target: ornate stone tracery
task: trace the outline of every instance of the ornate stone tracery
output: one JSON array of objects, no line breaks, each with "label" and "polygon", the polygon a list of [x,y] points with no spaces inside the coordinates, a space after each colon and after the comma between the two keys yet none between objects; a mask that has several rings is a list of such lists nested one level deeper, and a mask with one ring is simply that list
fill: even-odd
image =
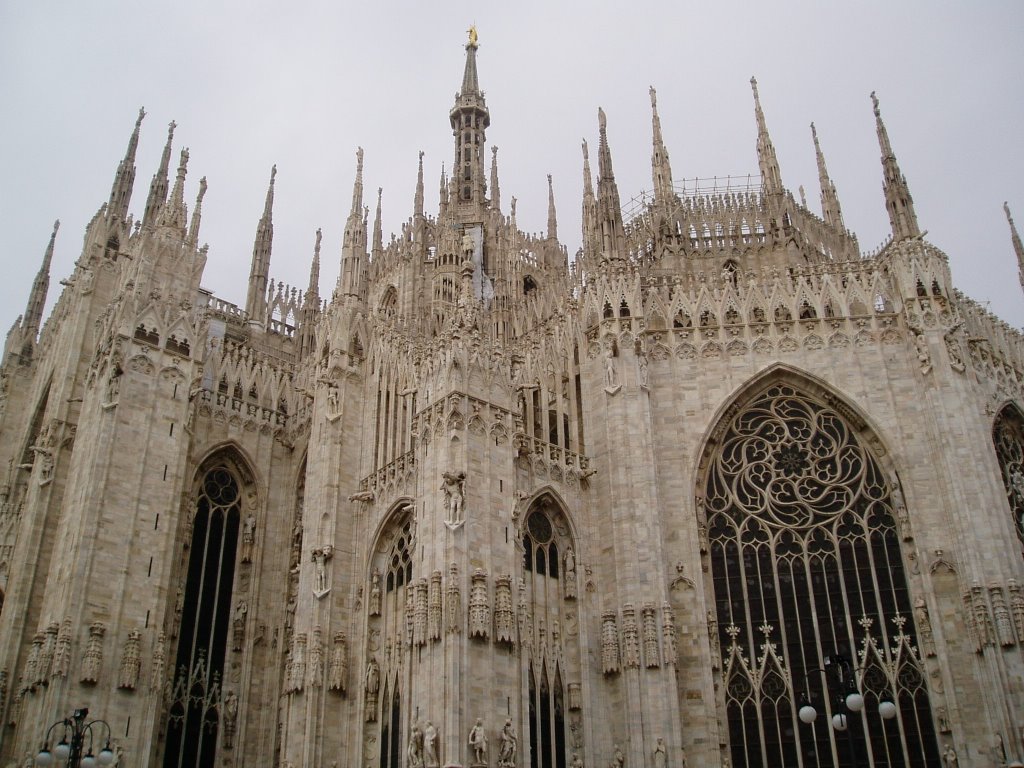
[{"label": "ornate stone tracery", "polygon": [[1007,498],[1017,536],[1024,546],[1024,418],[1015,406],[1007,405],[999,413],[993,422],[992,436]]},{"label": "ornate stone tracery", "polygon": [[[721,644],[732,757],[737,763],[750,748],[765,755],[769,763],[790,764],[808,736],[795,719],[797,692],[808,692],[817,703],[829,700],[819,676],[809,671],[824,666],[825,657],[838,653],[853,657],[866,697],[888,697],[900,703],[898,717],[911,736],[896,740],[875,714],[867,719],[867,736],[874,749],[901,753],[905,762],[937,760],[936,728],[914,702],[928,699],[915,621],[904,574],[897,513],[903,495],[893,496],[894,484],[842,409],[828,404],[787,383],[768,385],[741,407],[730,409],[705,462],[704,503],[706,509],[716,611],[708,614],[713,646]],[[891,626],[897,629],[896,646],[873,639]],[[766,716],[781,726],[761,731]]]}]

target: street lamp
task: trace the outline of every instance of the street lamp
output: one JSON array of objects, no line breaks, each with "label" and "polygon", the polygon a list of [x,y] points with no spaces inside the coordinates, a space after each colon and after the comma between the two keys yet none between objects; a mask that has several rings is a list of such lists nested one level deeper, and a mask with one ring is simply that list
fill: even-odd
[{"label": "street lamp", "polygon": [[[35,766],[49,766],[55,763],[66,764],[70,768],[93,768],[98,765],[107,766],[112,764],[115,756],[110,744],[110,726],[103,720],[97,719],[85,723],[88,712],[87,708],[75,709],[72,716],[53,723],[48,730],[41,749],[35,758]],[[93,755],[93,728],[101,724],[106,730],[106,738],[105,745],[97,755]],[[58,728],[62,729],[59,742],[50,750],[51,739]],[[88,737],[87,751],[83,754],[86,734]]]},{"label": "street lamp", "polygon": [[[854,748],[852,736],[849,732],[849,718],[846,712],[859,713],[865,708],[865,699],[856,686],[854,679],[854,670],[850,662],[844,655],[825,656],[823,669],[808,670],[805,674],[805,685],[807,681],[807,674],[815,672],[823,673],[833,678],[836,694],[837,710],[831,719],[832,728],[838,732],[845,732],[851,761],[854,765],[858,764]],[[802,697],[801,705],[798,711],[798,717],[804,724],[812,724],[817,718],[817,711],[805,693]],[[886,721],[896,717],[897,708],[894,702],[886,698],[879,703],[878,710],[880,716]],[[826,681],[826,694],[829,689]]]}]

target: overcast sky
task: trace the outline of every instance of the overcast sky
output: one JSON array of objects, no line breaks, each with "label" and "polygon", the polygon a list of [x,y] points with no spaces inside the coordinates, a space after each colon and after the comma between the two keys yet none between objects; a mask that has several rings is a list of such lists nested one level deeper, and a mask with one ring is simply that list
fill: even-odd
[{"label": "overcast sky", "polygon": [[1002,202],[1007,200],[1024,228],[1024,3],[911,1],[805,2],[474,2],[194,2],[156,3],[91,1],[0,3],[0,215],[3,228],[3,329],[22,312],[55,217],[61,220],[48,299],[51,306],[80,252],[86,223],[105,200],[140,106],[146,106],[131,210],[140,217],[171,119],[177,121],[174,160],[183,145],[191,152],[186,192],[190,213],[201,175],[209,179],[200,239],[211,247],[203,285],[225,299],[244,305],[252,246],[272,163],[278,164],[271,277],[305,289],[316,227],[323,227],[321,293],[328,296],[335,283],[358,146],[365,148],[366,203],[374,208],[376,187],[383,187],[384,232],[396,232],[411,214],[418,152],[424,150],[428,212],[436,212],[440,166],[451,167],[453,148],[448,112],[461,82],[467,26],[479,28],[479,74],[492,118],[487,142],[498,146],[503,210],[516,195],[520,228],[540,232],[546,225],[546,173],[554,178],[560,237],[572,254],[580,244],[581,138],[596,146],[598,105],[606,111],[614,166],[623,202],[651,187],[649,84],[657,87],[659,109],[675,178],[757,174],[750,76],[755,75],[785,184],[796,193],[803,184],[811,210],[821,211],[809,122],[814,120],[847,220],[867,252],[889,234],[870,93],[874,89],[926,236],[949,255],[956,285],[1017,328],[1024,326],[1024,301]]}]

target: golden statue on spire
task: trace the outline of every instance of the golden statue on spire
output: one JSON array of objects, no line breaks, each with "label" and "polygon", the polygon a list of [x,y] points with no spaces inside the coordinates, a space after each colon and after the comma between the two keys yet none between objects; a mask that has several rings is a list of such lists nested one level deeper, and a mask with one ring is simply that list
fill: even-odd
[{"label": "golden statue on spire", "polygon": [[467,47],[478,48],[478,35],[477,30],[475,24],[472,24],[467,31],[469,36]]}]

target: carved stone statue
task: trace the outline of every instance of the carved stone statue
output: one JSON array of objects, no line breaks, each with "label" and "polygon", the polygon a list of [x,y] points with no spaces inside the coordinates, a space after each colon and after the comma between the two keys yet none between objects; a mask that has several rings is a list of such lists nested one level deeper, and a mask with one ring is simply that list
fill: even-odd
[{"label": "carved stone statue", "polygon": [[614,345],[608,344],[605,349],[604,366],[605,364],[605,387],[611,389],[617,387],[618,385],[615,357]]},{"label": "carved stone statue", "polygon": [[584,768],[584,764],[581,758],[578,753],[574,752],[571,759],[569,764],[570,768]]},{"label": "carved stone statue", "polygon": [[659,737],[653,752],[653,760],[655,768],[667,768],[667,750],[663,740],[664,739]]},{"label": "carved stone statue", "polygon": [[333,556],[333,548],[330,544],[321,548],[314,549],[312,552],[312,559],[315,565],[315,570],[314,593],[318,598],[323,596],[330,590],[327,572],[327,561]]},{"label": "carved stone statue", "polygon": [[610,764],[610,768],[623,768],[625,761],[622,751],[618,744],[613,744],[613,755]]},{"label": "carved stone statue", "polygon": [[232,621],[233,625],[232,638],[232,650],[236,652],[242,651],[244,640],[246,620],[248,609],[247,602],[243,599],[239,599],[236,604]]},{"label": "carved stone statue", "polygon": [[474,760],[473,765],[487,766],[487,749],[488,745],[487,740],[486,731],[482,723],[482,719],[477,718],[476,722],[469,735],[469,746],[473,750]]},{"label": "carved stone statue", "polygon": [[423,734],[418,725],[413,725],[411,730],[407,752],[407,768],[423,768]]},{"label": "carved stone statue", "polygon": [[958,756],[952,744],[947,744],[943,753],[943,764],[945,768],[957,768],[958,764]]},{"label": "carved stone statue", "polygon": [[382,595],[381,586],[381,574],[379,569],[375,568],[371,576],[371,585],[369,597],[369,612],[371,616],[379,616],[381,613],[381,599]]},{"label": "carved stone statue", "polygon": [[226,693],[223,702],[222,722],[223,730],[223,746],[225,750],[233,749],[233,743],[236,726],[238,710],[238,699],[234,691],[230,690]]},{"label": "carved stone statue", "polygon": [[505,723],[499,736],[500,741],[499,745],[498,768],[514,768],[516,763],[516,759],[518,744],[518,738],[517,733],[512,723],[511,718],[507,718]]},{"label": "carved stone statue", "polygon": [[563,560],[564,586],[564,595],[566,599],[575,599],[577,595],[577,583],[576,564],[575,553],[570,545],[565,552]]},{"label": "carved stone statue", "polygon": [[444,472],[441,488],[444,493],[447,513],[445,522],[450,526],[458,526],[464,522],[464,486],[466,473],[461,471],[456,473]]},{"label": "carved stone statue", "polygon": [[244,522],[242,534],[242,553],[241,562],[246,563],[251,562],[255,538],[256,518],[251,512],[246,518]]},{"label": "carved stone statue", "polygon": [[375,656],[371,656],[366,672],[365,677],[366,712],[365,717],[366,722],[376,722],[377,699],[380,682],[380,671],[378,663]]},{"label": "carved stone statue", "polygon": [[137,687],[141,664],[139,642],[140,644],[141,632],[137,629],[133,629],[129,633],[123,652],[118,683],[118,688],[132,690]]},{"label": "carved stone statue", "polygon": [[439,754],[438,749],[438,734],[436,729],[428,719],[424,727],[423,736],[423,762],[424,768],[440,768]]}]

